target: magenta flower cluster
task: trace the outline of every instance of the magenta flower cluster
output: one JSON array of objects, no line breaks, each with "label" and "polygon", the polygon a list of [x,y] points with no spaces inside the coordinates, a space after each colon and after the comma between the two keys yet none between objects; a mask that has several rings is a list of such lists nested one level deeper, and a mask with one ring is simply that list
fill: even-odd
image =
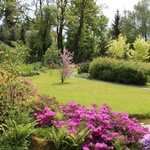
[{"label": "magenta flower cluster", "polygon": [[[60,121],[54,120],[53,119],[51,123],[56,127],[61,129],[61,126],[67,125],[68,127],[68,131],[72,134],[79,135],[81,131],[85,128],[88,128],[90,131],[83,143],[83,150],[109,150],[113,150],[115,149],[113,144],[117,138],[118,141],[119,140],[123,140],[124,145],[127,146],[132,145],[136,145],[143,136],[148,133],[148,129],[143,127],[139,124],[137,120],[129,118],[128,114],[113,112],[108,105],[104,104],[102,108],[98,108],[96,104],[92,104],[90,105],[94,108],[92,109],[87,109],[84,105],[76,104],[73,102],[69,102],[68,105],[61,106],[61,108],[62,112],[66,119]],[[45,119],[43,125],[46,125]],[[82,125],[84,122],[84,128]],[[39,115],[38,118],[39,120]],[[40,124],[42,123],[41,121]]]},{"label": "magenta flower cluster", "polygon": [[39,123],[41,126],[52,125],[52,121],[54,118],[55,115],[56,117],[56,112],[50,111],[48,107],[46,106],[44,109],[45,113],[44,114],[38,113],[37,112],[36,118],[39,122]]}]

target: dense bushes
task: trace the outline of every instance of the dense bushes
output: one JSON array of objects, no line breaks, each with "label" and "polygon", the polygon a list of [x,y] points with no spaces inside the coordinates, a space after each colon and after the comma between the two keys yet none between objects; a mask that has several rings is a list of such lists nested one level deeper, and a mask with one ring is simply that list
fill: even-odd
[{"label": "dense bushes", "polygon": [[81,73],[88,73],[90,64],[90,62],[82,62],[84,63],[80,63],[78,67],[78,71],[79,75]]},{"label": "dense bushes", "polygon": [[118,60],[110,58],[96,58],[91,64],[89,69],[90,77],[96,79],[113,82],[123,83],[126,84],[143,85],[147,83],[148,81],[148,76],[150,76],[150,67],[147,63],[128,61],[129,62],[122,60]]}]

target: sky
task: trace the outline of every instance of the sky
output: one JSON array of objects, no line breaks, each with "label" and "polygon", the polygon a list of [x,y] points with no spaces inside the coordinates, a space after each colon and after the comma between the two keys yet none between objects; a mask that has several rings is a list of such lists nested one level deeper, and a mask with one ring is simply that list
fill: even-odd
[{"label": "sky", "polygon": [[120,0],[97,0],[97,2],[101,4],[105,4],[109,7],[105,9],[103,9],[103,13],[108,19],[109,17],[109,27],[112,23],[112,20],[114,20],[114,17],[117,9],[119,9],[120,16],[121,15],[122,15],[124,10],[131,10],[132,12],[134,5],[135,5],[140,1],[138,0],[122,0],[124,1]]}]

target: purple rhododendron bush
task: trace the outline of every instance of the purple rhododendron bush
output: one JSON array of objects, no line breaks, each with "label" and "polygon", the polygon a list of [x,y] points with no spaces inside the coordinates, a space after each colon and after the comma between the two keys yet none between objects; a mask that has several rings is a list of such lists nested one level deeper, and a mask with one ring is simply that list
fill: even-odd
[{"label": "purple rhododendron bush", "polygon": [[[145,135],[149,133],[147,128],[142,127],[138,122],[136,119],[130,119],[128,115],[128,114],[123,113],[113,112],[109,106],[105,104],[100,108],[95,104],[91,103],[92,109],[88,109],[83,105],[73,103],[75,102],[70,102],[66,105],[61,106],[61,113],[62,117],[58,117],[57,112],[53,112],[47,107],[44,108],[45,113],[37,113],[36,118],[38,121],[40,126],[52,126],[59,130],[60,129],[65,126],[67,130],[68,134],[72,135],[77,139],[77,141],[80,136],[82,131],[86,129],[86,135],[82,141],[81,148],[81,149],[86,150],[114,150],[128,148],[133,147],[136,149],[142,149],[142,145],[141,140],[144,136]],[[59,114],[60,116],[60,111]]]}]

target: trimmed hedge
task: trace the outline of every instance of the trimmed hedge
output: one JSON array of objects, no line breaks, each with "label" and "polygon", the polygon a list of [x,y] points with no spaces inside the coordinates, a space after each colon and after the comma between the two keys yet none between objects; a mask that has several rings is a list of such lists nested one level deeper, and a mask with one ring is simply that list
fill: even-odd
[{"label": "trimmed hedge", "polygon": [[148,81],[148,79],[150,75],[150,64],[146,63],[129,61],[113,59],[114,58],[100,58],[102,57],[95,59],[91,64],[89,69],[90,77],[96,79],[113,82],[116,82],[126,84],[141,85],[145,85]]}]

